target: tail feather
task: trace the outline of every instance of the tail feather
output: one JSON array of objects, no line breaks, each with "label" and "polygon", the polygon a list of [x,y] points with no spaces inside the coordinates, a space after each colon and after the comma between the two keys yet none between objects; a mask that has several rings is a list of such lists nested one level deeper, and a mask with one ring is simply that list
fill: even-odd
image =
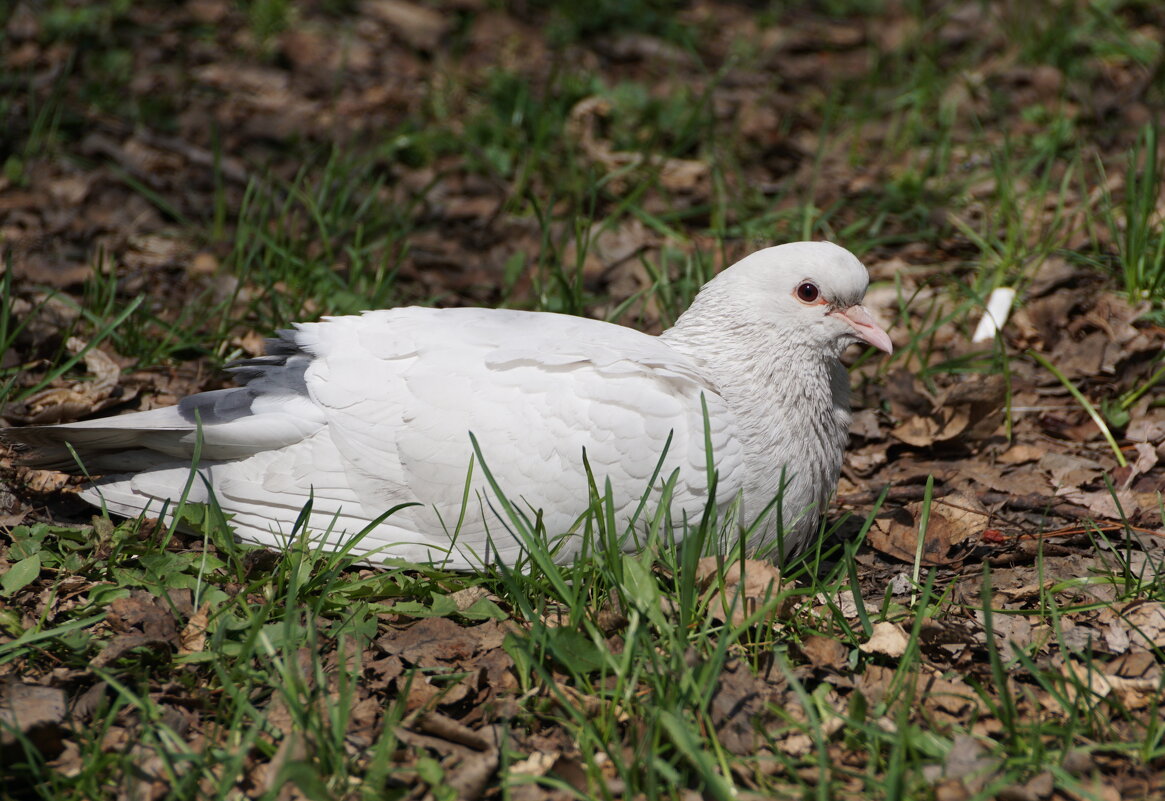
[{"label": "tail feather", "polygon": [[201,459],[222,461],[244,458],[261,451],[277,449],[301,440],[324,424],[320,411],[305,398],[285,396],[276,402],[267,401],[263,412],[247,414],[233,413],[216,418],[219,422],[207,423],[198,415],[187,415],[181,407],[168,407],[125,415],[53,426],[33,426],[0,430],[0,437],[21,449],[20,464],[78,474],[88,473],[133,472],[171,464],[176,460],[189,463],[197,450]]},{"label": "tail feather", "polygon": [[173,456],[157,453],[148,455],[160,445],[165,448],[168,442],[178,441],[193,430],[193,426],[181,418],[173,408],[164,408],[134,414],[51,426],[33,426],[0,430],[0,438],[16,447],[20,455],[19,464],[74,473],[142,469],[140,465],[151,466],[164,458],[168,460]]}]

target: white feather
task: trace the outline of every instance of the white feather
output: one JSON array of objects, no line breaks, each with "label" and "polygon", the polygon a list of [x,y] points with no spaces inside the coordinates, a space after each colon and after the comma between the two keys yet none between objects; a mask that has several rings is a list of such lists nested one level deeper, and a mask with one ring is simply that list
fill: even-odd
[{"label": "white feather", "polygon": [[[846,251],[824,243],[798,243],[758,252],[709,282],[677,325],[659,338],[607,323],[560,315],[502,310],[398,308],[301,324],[273,344],[270,355],[239,366],[244,387],[190,397],[178,407],[62,426],[7,431],[7,437],[41,447],[41,463],[65,464],[64,441],[108,474],[84,496],[126,516],[176,501],[186,486],[196,442],[201,448],[200,476],[191,485],[190,501],[206,502],[208,485],[242,539],[282,548],[307,500],[313,500],[310,528],[329,548],[338,548],[392,506],[413,503],[376,527],[353,549],[372,561],[391,558],[441,562],[461,569],[494,560],[515,563],[522,548],[507,527],[479,464],[473,467],[467,509],[463,501],[473,456],[471,431],[498,485],[518,508],[540,515],[552,536],[570,531],[589,502],[583,453],[600,485],[610,480],[619,521],[627,520],[641,499],[678,470],[673,512],[699,516],[708,498],[702,397],[707,406],[719,482],[716,502],[726,504],[742,494],[743,523],[752,522],[783,487],[783,519],[760,526],[756,546],[784,531],[786,553],[803,548],[836,483],[849,423],[848,380],[838,357],[844,346],[865,338],[826,312],[858,304],[868,281],[864,267]],[[831,305],[799,302],[793,291],[809,279]],[[650,480],[670,435],[671,445],[654,488]],[[577,536],[558,555],[569,560],[578,549]]]}]

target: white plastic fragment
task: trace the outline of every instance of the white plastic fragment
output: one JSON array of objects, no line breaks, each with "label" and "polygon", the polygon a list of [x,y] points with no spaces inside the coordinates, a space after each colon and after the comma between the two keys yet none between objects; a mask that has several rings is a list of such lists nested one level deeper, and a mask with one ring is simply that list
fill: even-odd
[{"label": "white plastic fragment", "polygon": [[972,343],[978,343],[993,340],[996,334],[1007,321],[1015,295],[1015,290],[1007,287],[999,287],[994,289],[989,297],[985,311],[977,326],[972,338]]}]

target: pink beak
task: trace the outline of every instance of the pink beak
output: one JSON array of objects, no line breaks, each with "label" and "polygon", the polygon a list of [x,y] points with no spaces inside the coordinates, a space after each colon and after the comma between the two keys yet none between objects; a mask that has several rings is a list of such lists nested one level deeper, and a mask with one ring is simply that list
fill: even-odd
[{"label": "pink beak", "polygon": [[857,337],[876,348],[888,354],[893,354],[893,345],[888,335],[875,321],[873,317],[865,306],[855,305],[845,309],[836,309],[830,312],[830,315],[841,319],[850,325]]}]

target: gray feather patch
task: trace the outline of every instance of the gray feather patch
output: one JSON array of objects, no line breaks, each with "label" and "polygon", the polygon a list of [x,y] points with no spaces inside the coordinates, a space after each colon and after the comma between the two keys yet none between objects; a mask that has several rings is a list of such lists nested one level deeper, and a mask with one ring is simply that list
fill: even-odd
[{"label": "gray feather patch", "polygon": [[306,395],[307,391],[304,374],[313,357],[303,351],[296,342],[298,331],[285,329],[277,331],[278,337],[266,340],[266,355],[233,362],[226,367],[245,388],[250,391],[252,399],[259,394],[270,393],[274,394],[283,393]]},{"label": "gray feather patch", "polygon": [[192,423],[200,422],[204,425],[212,425],[230,422],[250,414],[252,404],[258,393],[248,387],[225,389],[201,393],[183,398],[179,401],[178,409],[183,418]]}]

